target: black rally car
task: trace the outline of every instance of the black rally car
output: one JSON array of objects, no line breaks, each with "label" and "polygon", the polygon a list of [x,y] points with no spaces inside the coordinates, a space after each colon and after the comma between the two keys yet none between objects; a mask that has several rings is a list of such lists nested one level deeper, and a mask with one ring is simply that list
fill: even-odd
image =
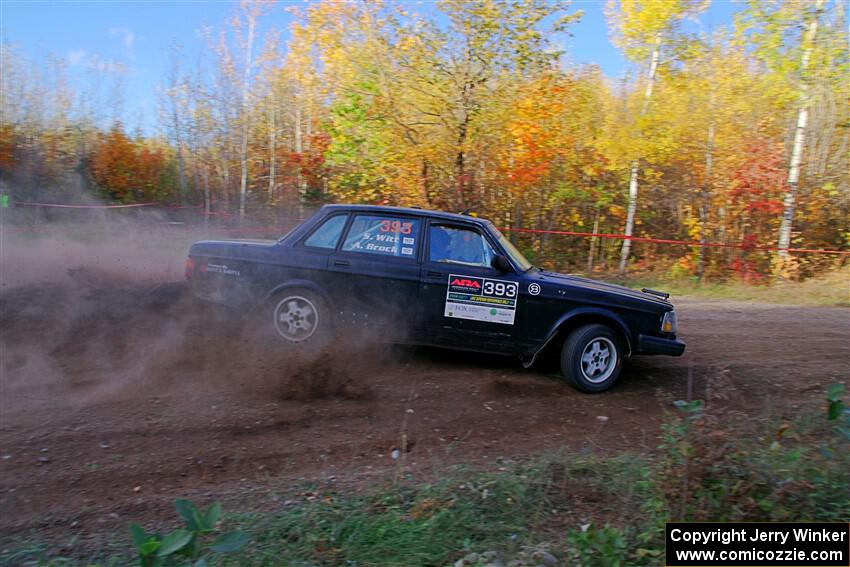
[{"label": "black rally car", "polygon": [[562,373],[570,383],[583,392],[601,392],[611,387],[620,375],[624,360],[631,355],[651,354],[682,355],[686,345],[676,338],[676,314],[666,295],[650,290],[638,291],[579,277],[544,271],[533,266],[490,221],[468,216],[409,208],[357,205],[326,205],[279,241],[199,241],[190,247],[186,273],[194,293],[201,298],[238,307],[257,316],[256,322],[284,343],[321,345],[340,333],[350,339],[426,345],[516,356],[528,367],[548,348],[559,348]]}]

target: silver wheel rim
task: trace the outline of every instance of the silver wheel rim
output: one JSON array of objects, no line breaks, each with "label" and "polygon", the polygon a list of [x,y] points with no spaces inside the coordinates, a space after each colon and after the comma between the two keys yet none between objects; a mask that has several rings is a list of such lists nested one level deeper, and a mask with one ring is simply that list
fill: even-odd
[{"label": "silver wheel rim", "polygon": [[275,328],[278,334],[285,339],[292,342],[302,342],[314,335],[319,325],[319,313],[314,303],[302,296],[289,296],[277,303],[273,314]]},{"label": "silver wheel rim", "polygon": [[588,342],[582,353],[581,360],[581,370],[584,378],[589,382],[596,384],[603,382],[609,378],[613,373],[617,364],[617,351],[613,342],[609,339],[605,337],[597,337]]}]

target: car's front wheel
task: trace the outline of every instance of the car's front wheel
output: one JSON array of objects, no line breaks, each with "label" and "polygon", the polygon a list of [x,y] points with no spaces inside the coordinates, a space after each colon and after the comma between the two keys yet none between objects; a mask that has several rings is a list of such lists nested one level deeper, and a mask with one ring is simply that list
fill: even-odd
[{"label": "car's front wheel", "polygon": [[564,376],[574,387],[583,392],[596,393],[604,391],[613,386],[621,373],[624,355],[621,339],[615,331],[606,325],[598,324],[590,324],[578,328],[569,335],[563,345],[561,355],[561,369]]}]

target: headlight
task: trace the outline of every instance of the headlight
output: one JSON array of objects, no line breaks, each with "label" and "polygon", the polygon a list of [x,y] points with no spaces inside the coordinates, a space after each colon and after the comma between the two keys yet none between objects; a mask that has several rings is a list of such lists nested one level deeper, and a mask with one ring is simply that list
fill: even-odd
[{"label": "headlight", "polygon": [[662,322],[661,330],[665,333],[677,333],[677,319],[675,311],[671,310],[666,312],[663,317]]}]

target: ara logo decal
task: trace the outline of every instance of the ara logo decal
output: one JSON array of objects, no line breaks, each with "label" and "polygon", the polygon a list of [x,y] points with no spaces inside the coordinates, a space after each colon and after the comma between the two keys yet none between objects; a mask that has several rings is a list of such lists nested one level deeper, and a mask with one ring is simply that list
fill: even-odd
[{"label": "ara logo decal", "polygon": [[476,295],[480,294],[485,284],[485,279],[472,276],[451,274],[448,279],[448,289],[450,293],[467,294],[471,294]]},{"label": "ara logo decal", "polygon": [[481,287],[479,281],[470,279],[466,279],[456,278],[451,283],[452,286],[464,287],[467,288],[480,289]]},{"label": "ara logo decal", "polygon": [[448,287],[444,309],[444,317],[473,320],[486,323],[505,324],[510,325],[514,324],[515,314],[519,288],[519,282],[507,280],[498,280],[458,274],[450,274],[448,280]]}]

